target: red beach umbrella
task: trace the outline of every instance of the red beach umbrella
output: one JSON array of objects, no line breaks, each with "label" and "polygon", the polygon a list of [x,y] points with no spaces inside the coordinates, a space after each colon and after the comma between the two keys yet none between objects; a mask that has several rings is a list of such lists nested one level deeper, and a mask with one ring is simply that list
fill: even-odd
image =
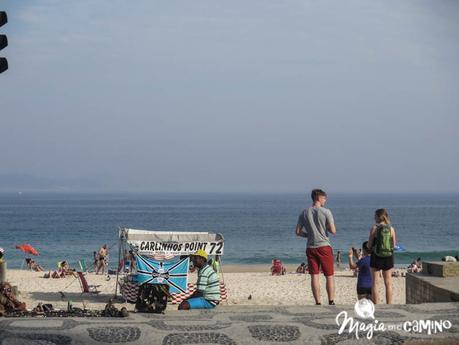
[{"label": "red beach umbrella", "polygon": [[22,244],[20,245],[16,245],[16,249],[18,249],[25,253],[31,254],[37,256],[39,255],[39,252],[33,247],[29,244]]}]

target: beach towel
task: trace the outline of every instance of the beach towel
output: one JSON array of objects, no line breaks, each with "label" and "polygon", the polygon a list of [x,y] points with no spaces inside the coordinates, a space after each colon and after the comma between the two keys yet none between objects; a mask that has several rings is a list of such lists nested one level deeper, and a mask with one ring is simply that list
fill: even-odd
[{"label": "beach towel", "polygon": [[187,289],[189,262],[189,257],[187,257],[178,261],[157,261],[140,255],[136,255],[136,261],[137,273],[135,280],[139,285],[146,284],[169,284],[169,293],[185,293]]}]

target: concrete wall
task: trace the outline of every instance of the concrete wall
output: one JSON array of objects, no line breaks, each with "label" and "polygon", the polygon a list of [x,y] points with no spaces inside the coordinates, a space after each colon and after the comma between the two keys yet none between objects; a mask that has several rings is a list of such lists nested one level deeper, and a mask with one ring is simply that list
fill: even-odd
[{"label": "concrete wall", "polygon": [[459,277],[459,262],[423,262],[423,268],[424,266],[423,272],[429,275],[441,277]]},{"label": "concrete wall", "polygon": [[414,274],[408,273],[406,277],[406,303],[411,304],[437,302],[459,302],[459,278],[450,278],[436,277],[420,274]]}]

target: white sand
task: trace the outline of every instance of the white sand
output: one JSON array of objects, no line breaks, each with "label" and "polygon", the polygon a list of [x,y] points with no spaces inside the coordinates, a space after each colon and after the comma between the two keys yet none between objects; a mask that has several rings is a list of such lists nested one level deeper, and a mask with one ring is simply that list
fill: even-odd
[{"label": "white sand", "polygon": [[[306,274],[296,274],[290,273],[283,276],[271,276],[269,272],[269,266],[258,266],[258,271],[250,266],[229,266],[225,271],[224,278],[228,293],[228,305],[309,305],[314,304],[310,284],[310,276]],[[78,280],[70,276],[62,279],[43,279],[43,272],[32,272],[24,270],[8,270],[7,278],[12,284],[17,286],[20,292],[19,299],[27,303],[27,308],[33,308],[38,302],[51,303],[56,308],[65,308],[69,299],[75,306],[82,307],[83,301],[87,308],[102,309],[115,290],[115,275],[109,280],[104,276],[91,273],[86,275],[89,284],[99,284],[101,293],[97,295],[81,294],[81,289]],[[338,271],[335,276],[336,292],[336,304],[354,304],[356,300],[356,285],[357,279],[353,277],[350,271]],[[393,278],[394,304],[405,304],[405,278],[399,278]],[[324,277],[321,275],[321,289],[322,301],[325,305],[327,301]],[[193,273],[190,278],[191,282],[196,281],[196,277]],[[126,304],[129,310],[133,309],[133,304]],[[381,286],[381,299],[384,298],[383,287]],[[242,273],[235,273],[239,271],[253,271]],[[64,293],[65,297],[61,297],[60,290]],[[260,272],[261,268],[266,272]],[[248,299],[251,294],[252,298]]]},{"label": "white sand", "polygon": [[[309,305],[314,304],[314,301],[311,289],[310,276],[307,274],[289,274],[282,276],[272,276],[268,273],[228,273],[224,275],[228,293],[229,304],[254,305]],[[357,278],[353,277],[351,271],[338,271],[335,276],[335,304],[354,304],[357,299],[356,288]],[[393,302],[396,304],[405,304],[405,278],[393,278],[393,289],[394,295]],[[325,277],[321,276],[321,288],[322,304],[328,303],[325,285]],[[380,298],[385,297],[384,293],[383,286],[380,286]],[[251,300],[247,300],[250,295],[252,296]]]}]

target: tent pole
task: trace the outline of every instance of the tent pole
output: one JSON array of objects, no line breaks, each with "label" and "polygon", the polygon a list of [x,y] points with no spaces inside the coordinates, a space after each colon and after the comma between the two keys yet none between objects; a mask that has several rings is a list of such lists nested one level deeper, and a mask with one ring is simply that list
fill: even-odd
[{"label": "tent pole", "polygon": [[119,273],[119,268],[121,252],[121,243],[120,234],[121,228],[119,228],[118,235],[118,257],[117,268],[116,279],[115,290],[115,294],[114,298],[116,299],[117,297],[118,287],[119,281],[118,283]]},{"label": "tent pole", "polygon": [[[223,255],[219,255],[220,266],[221,276],[222,281],[225,287],[226,290],[226,285],[224,281],[223,265],[222,256]],[[228,299],[225,300],[226,304],[228,304]]]},{"label": "tent pole", "polygon": [[224,279],[223,268],[222,255],[219,256],[220,266],[221,274],[223,283],[224,283]]}]

